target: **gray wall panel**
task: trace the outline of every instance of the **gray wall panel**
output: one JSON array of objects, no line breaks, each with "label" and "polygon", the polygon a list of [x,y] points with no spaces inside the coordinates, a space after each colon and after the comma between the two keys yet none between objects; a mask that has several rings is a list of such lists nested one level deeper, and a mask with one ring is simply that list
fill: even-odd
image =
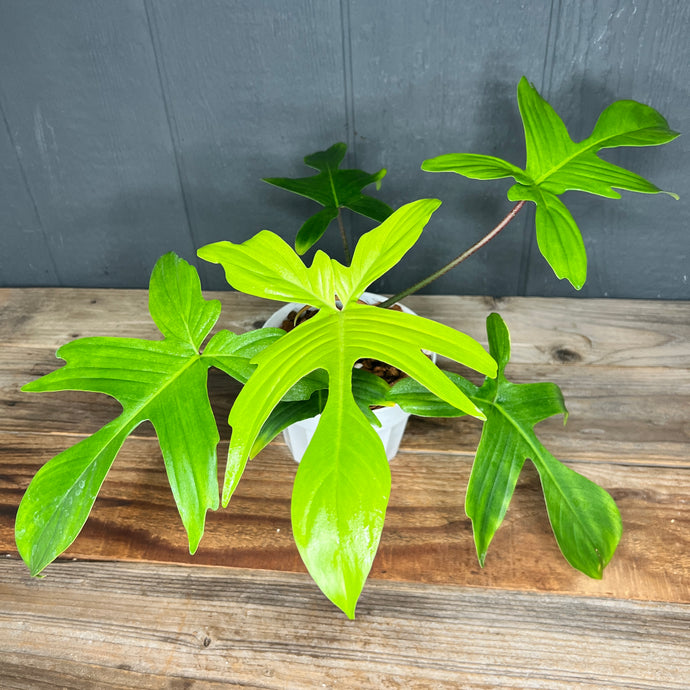
[{"label": "gray wall panel", "polygon": [[[223,239],[241,242],[262,228],[269,228],[292,240],[303,220],[317,209],[308,201],[297,199],[260,181],[262,177],[306,174],[302,156],[346,137],[346,118],[343,91],[342,28],[339,2],[316,0],[279,0],[261,3],[164,1],[148,3],[170,113],[191,224],[196,246]],[[220,268],[199,262],[205,285],[218,289],[226,286]]]},{"label": "gray wall panel", "polygon": [[[428,174],[418,170],[422,159],[454,150],[496,154],[523,166],[524,148],[515,94],[518,79],[525,74],[557,108],[576,139],[588,135],[600,110],[617,98],[635,98],[661,109],[676,130],[690,131],[690,5],[684,0],[535,0],[526,4],[500,0],[85,0],[0,0],[0,177],[1,284],[143,287],[156,257],[171,249],[193,261],[197,246],[220,239],[241,241],[265,226],[292,240],[300,224],[317,206],[260,182],[262,176],[305,175],[302,156],[341,140],[350,144],[347,165],[389,170],[379,196],[392,205],[430,195],[444,200],[407,267],[376,286],[383,291],[398,289],[475,241],[508,212],[507,182],[472,182],[451,174]],[[569,192],[568,200],[590,248],[590,279],[580,294],[554,278],[536,251],[531,211],[524,213],[494,244],[430,288],[429,292],[690,298],[687,224],[690,208],[690,168],[687,136],[663,148],[605,154],[682,196],[681,200],[625,194],[623,203]],[[220,288],[225,284],[215,266],[202,267],[205,287]],[[347,228],[354,238],[372,225],[349,219]],[[335,230],[322,247],[340,257]]]},{"label": "gray wall panel", "polygon": [[[551,2],[544,0],[523,4],[475,0],[451,3],[390,0],[372,3],[365,0],[351,0],[352,60],[356,129],[362,134],[355,142],[358,161],[374,169],[379,159],[389,170],[384,190],[395,206],[418,197],[438,197],[444,201],[401,273],[380,281],[380,289],[387,292],[403,279],[420,279],[472,245],[500,221],[514,205],[505,198],[506,182],[473,182],[450,173],[434,174],[419,171],[422,160],[440,154],[465,151],[500,156],[519,163],[525,159],[515,85],[524,74],[537,83],[541,81],[547,49]],[[514,294],[519,290],[527,218],[521,217],[495,242],[427,289],[433,291],[472,294]]]},{"label": "gray wall panel", "polygon": [[[565,197],[584,237],[589,257],[588,280],[580,295],[593,296],[690,299],[690,238],[687,221],[690,216],[690,154],[688,134],[690,130],[690,88],[687,81],[690,64],[690,2],[622,2],[614,0],[588,0],[576,3],[564,2],[554,22],[555,45],[544,94],[560,112],[567,114],[566,123],[576,141],[589,135],[600,111],[614,100],[629,98],[650,104],[664,114],[672,128],[686,135],[661,148],[610,150],[603,157],[641,174],[661,188],[680,194],[680,202],[664,195],[650,196],[622,192],[622,201],[605,199],[572,192]],[[529,264],[527,294],[571,295],[574,291],[564,282],[558,283],[533,245]]]},{"label": "gray wall panel", "polygon": [[60,2],[4,2],[0,7],[0,79],[6,116],[30,186],[62,285],[145,286],[152,263],[165,248],[191,249],[191,242],[180,194],[173,152],[144,8],[138,0],[124,2],[64,0]]},{"label": "gray wall panel", "polygon": [[51,286],[59,283],[59,277],[46,241],[41,223],[27,184],[20,160],[12,142],[10,128],[4,115],[2,94],[0,91],[0,236],[2,240],[0,251],[0,284],[22,286]]}]

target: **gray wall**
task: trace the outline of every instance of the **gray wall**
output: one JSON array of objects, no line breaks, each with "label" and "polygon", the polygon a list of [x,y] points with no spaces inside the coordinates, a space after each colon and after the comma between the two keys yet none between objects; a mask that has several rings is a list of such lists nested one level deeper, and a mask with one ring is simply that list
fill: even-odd
[{"label": "gray wall", "polygon": [[[524,164],[524,146],[514,90],[524,73],[561,114],[575,139],[587,136],[599,112],[614,99],[633,98],[658,108],[676,131],[690,132],[690,3],[683,0],[273,0],[0,0],[0,284],[7,286],[145,287],[156,257],[170,249],[193,261],[196,246],[222,239],[240,241],[267,227],[291,240],[303,219],[318,207],[260,182],[262,176],[306,175],[301,157],[341,140],[349,143],[348,164],[370,170],[389,168],[379,196],[393,206],[428,195],[445,200],[404,269],[380,281],[377,289],[390,292],[425,274],[478,239],[508,211],[507,182],[471,182],[454,175],[432,175],[418,170],[423,158],[454,151],[490,153]],[[435,292],[504,295],[566,295],[690,299],[687,223],[690,216],[690,160],[687,135],[664,147],[610,152],[609,159],[633,169],[682,198],[627,194],[619,202],[569,192],[566,198],[583,232],[590,256],[589,282],[579,294],[553,277],[535,248],[531,209],[489,247],[431,288]],[[200,266],[205,288],[222,289],[225,285],[217,266]],[[370,227],[356,219],[347,225],[354,236]],[[325,247],[339,257],[335,233]]]}]

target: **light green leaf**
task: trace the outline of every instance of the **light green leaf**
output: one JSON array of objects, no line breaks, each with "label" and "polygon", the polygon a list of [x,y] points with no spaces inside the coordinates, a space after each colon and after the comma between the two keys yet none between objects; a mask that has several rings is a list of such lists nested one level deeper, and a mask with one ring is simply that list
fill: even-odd
[{"label": "light green leaf", "polygon": [[[189,538],[190,552],[195,551],[203,533],[206,510],[218,508],[218,496],[216,448],[219,438],[206,389],[207,367],[223,363],[227,370],[247,371],[247,352],[251,356],[276,339],[276,333],[266,332],[260,338],[220,333],[212,340],[212,356],[205,357],[197,350],[215,323],[220,311],[219,301],[204,301],[195,269],[171,253],[159,259],[151,277],[150,310],[165,338],[162,342],[124,338],[81,338],[61,347],[56,354],[66,362],[65,366],[25,386],[24,391],[48,391],[79,390],[103,393],[118,399],[123,412],[99,431],[53,458],[35,476],[21,502],[16,519],[16,539],[19,552],[35,575],[72,543],[85,522],[108,470],[126,437],[144,420],[150,420],[157,433],[172,491]],[[244,362],[238,355],[245,350]]]},{"label": "light green leaf", "polygon": [[362,236],[357,244],[351,267],[344,266],[320,251],[316,252],[312,265],[308,268],[291,248],[280,237],[269,231],[264,230],[243,243],[217,242],[199,249],[198,254],[202,259],[221,264],[225,270],[226,279],[231,286],[247,294],[273,299],[302,303],[333,311],[337,310],[336,297],[345,305],[359,298],[369,285],[398,263],[419,237],[424,227],[441,202],[434,199],[422,199],[402,206],[380,225]]},{"label": "light green leaf", "polygon": [[346,208],[380,222],[386,219],[393,210],[384,203],[363,194],[362,189],[374,182],[379,189],[381,180],[386,174],[385,168],[372,175],[360,170],[343,170],[339,169],[346,152],[346,144],[338,143],[325,150],[304,157],[305,164],[319,171],[319,174],[303,178],[264,178],[265,182],[313,200],[325,207],[322,211],[308,219],[298,232],[295,245],[296,251],[302,255],[321,237],[328,226],[337,216],[340,208]]},{"label": "light green leaf", "polygon": [[613,103],[602,112],[589,139],[595,142],[599,148],[609,148],[623,146],[652,146],[667,143],[676,138],[680,134],[669,129],[666,119],[654,109],[644,104],[630,100],[621,100]]},{"label": "light green leaf", "polygon": [[[353,303],[343,311],[332,313],[321,312],[294,329],[255,358],[257,369],[238,397],[230,413],[229,423],[233,427],[222,504],[227,504],[237,484],[261,427],[286,390],[314,368],[324,368],[329,374],[328,401],[318,427],[321,431],[317,438],[331,440],[327,453],[320,442],[310,445],[302,461],[307,467],[321,463],[326,468],[303,473],[305,483],[310,477],[326,481],[326,486],[295,485],[295,495],[331,495],[334,491],[339,498],[328,514],[317,517],[312,511],[299,522],[299,530],[306,525],[338,524],[350,524],[349,508],[355,504],[359,505],[361,488],[346,480],[344,467],[360,468],[372,488],[379,484],[366,473],[376,473],[378,467],[386,467],[384,447],[354,400],[350,383],[354,362],[365,357],[386,361],[421,381],[443,399],[475,415],[478,410],[431,362],[420,350],[424,347],[483,371],[495,372],[493,360],[474,340],[447,327],[414,315]],[[316,528],[311,534],[303,533],[298,544],[306,565],[325,594],[350,615],[367,574],[373,545],[379,541],[379,519],[370,516],[369,540],[348,542],[325,563],[309,560],[325,553],[321,546],[310,547],[310,539],[320,543],[322,536]],[[298,498],[293,511],[293,521],[300,506],[314,510],[320,505],[325,512],[329,502],[311,504]],[[341,494],[348,487],[356,494],[351,501],[343,500]],[[373,515],[377,515],[385,501],[372,502]],[[354,430],[348,427],[354,417],[360,419]],[[366,435],[359,427],[369,429]]]},{"label": "light green leaf", "polygon": [[501,179],[509,177],[529,181],[522,170],[516,166],[500,158],[479,154],[457,153],[455,154],[445,154],[426,160],[422,164],[421,169],[427,172],[454,172],[471,179]]},{"label": "light green leaf", "polygon": [[512,176],[517,183],[508,191],[508,198],[514,201],[529,200],[538,205],[535,220],[539,248],[557,276],[569,280],[577,290],[585,283],[587,265],[586,254],[580,232],[570,213],[557,197],[568,190],[578,190],[610,198],[620,198],[619,189],[642,193],[666,193],[677,199],[677,195],[663,191],[637,174],[601,159],[596,155],[601,149],[623,146],[647,146],[665,144],[679,135],[670,129],[665,119],[651,107],[629,100],[617,101],[603,111],[589,137],[578,143],[572,141],[561,118],[523,76],[518,86],[518,103],[525,133],[526,149],[526,166],[524,171],[503,159],[475,154],[448,154],[425,161],[421,169],[433,172],[454,172],[473,179],[498,179]]},{"label": "light green leaf", "polygon": [[292,529],[299,552],[310,573],[326,596],[350,618],[354,618],[356,604],[374,559],[383,527],[390,490],[390,468],[380,439],[354,402],[351,392],[338,388],[346,378],[336,377],[331,386],[328,401],[316,431],[300,463],[295,480],[292,499]]},{"label": "light green leaf", "polygon": [[387,362],[422,382],[442,399],[470,414],[482,416],[477,409],[431,362],[420,350],[424,348],[463,363],[483,373],[495,372],[495,363],[482,347],[471,338],[446,326],[414,315],[352,302],[344,311],[328,312],[322,311],[287,334],[252,360],[257,369],[239,395],[230,413],[229,422],[233,429],[223,494],[223,505],[227,505],[241,475],[254,442],[264,422],[286,392],[302,378],[316,369],[325,369],[329,376],[329,391],[333,386],[334,376],[342,375],[341,360],[349,362],[348,380],[353,366],[358,359],[369,358]]},{"label": "light green leaf", "polygon": [[[401,208],[382,225],[361,238],[350,268],[317,256],[310,270],[296,267],[297,255],[281,257],[289,268],[285,291],[293,289],[292,276],[301,274],[320,303],[327,301],[317,275],[328,276],[322,283],[342,299],[342,308],[323,309],[259,353],[251,363],[257,367],[233,405],[228,421],[233,429],[223,489],[223,506],[229,502],[249,458],[283,422],[314,409],[310,405],[324,401],[321,393],[307,404],[276,408],[285,394],[312,372],[324,369],[328,378],[328,399],[314,438],[303,457],[293,493],[293,530],[305,564],[326,595],[351,616],[370,567],[379,537],[388,498],[389,472],[383,445],[368,420],[368,405],[359,406],[353,391],[353,366],[358,359],[369,358],[387,362],[417,379],[444,401],[470,414],[482,416],[480,410],[422,353],[422,348],[456,360],[487,375],[495,375],[496,363],[475,340],[444,325],[414,315],[356,303],[356,290],[362,291],[408,250],[439,203],[435,200],[420,200]],[[260,265],[256,279],[242,274],[238,279],[234,266],[240,265],[224,246],[222,256],[206,249],[200,255],[223,262],[231,284],[238,280],[250,285],[253,294],[261,294],[268,279],[264,254],[269,243],[265,238],[260,244],[249,241],[240,248]],[[361,396],[387,404],[385,394],[366,383]],[[293,294],[285,294],[286,299],[298,301]]]},{"label": "light green leaf", "polygon": [[197,271],[170,253],[157,262],[153,269],[149,287],[149,310],[152,318],[165,338],[190,344],[194,350],[200,349],[202,343],[218,319],[221,309],[219,300],[204,301],[201,297],[201,288]]},{"label": "light green leaf", "polygon": [[19,553],[33,576],[37,575],[73,542],[85,523],[96,496],[114,459],[122,444],[135,425],[122,424],[120,420],[116,420],[52,459],[37,472],[22,499],[17,514],[15,528],[15,538]]},{"label": "light green leaf", "polygon": [[361,236],[357,244],[350,267],[345,267],[333,261],[333,268],[338,284],[338,296],[344,305],[358,299],[368,286],[397,264],[418,239],[431,216],[440,205],[441,201],[434,199],[422,199],[402,206],[377,227]]},{"label": "light green leaf", "polygon": [[213,263],[220,263],[225,271],[226,279],[231,286],[244,293],[269,299],[305,303],[325,309],[335,310],[335,292],[329,260],[322,252],[317,252],[312,266],[308,269],[287,243],[274,233],[264,230],[243,243],[237,244],[227,241],[217,242],[200,248],[197,253],[199,257]]},{"label": "light green leaf", "polygon": [[581,289],[586,280],[587,270],[587,258],[585,246],[580,231],[568,209],[556,195],[542,188],[534,186],[528,187],[515,184],[508,192],[508,198],[513,201],[524,200],[534,201],[537,205],[535,221],[538,247],[558,278],[567,278],[575,289]]}]

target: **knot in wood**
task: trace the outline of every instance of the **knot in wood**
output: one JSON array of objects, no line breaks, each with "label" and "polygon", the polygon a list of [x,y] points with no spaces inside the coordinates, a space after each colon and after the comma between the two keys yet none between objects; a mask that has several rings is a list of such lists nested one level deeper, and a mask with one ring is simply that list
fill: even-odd
[{"label": "knot in wood", "polygon": [[557,361],[561,363],[573,363],[582,361],[582,356],[576,351],[566,347],[557,347],[552,350],[552,357]]}]

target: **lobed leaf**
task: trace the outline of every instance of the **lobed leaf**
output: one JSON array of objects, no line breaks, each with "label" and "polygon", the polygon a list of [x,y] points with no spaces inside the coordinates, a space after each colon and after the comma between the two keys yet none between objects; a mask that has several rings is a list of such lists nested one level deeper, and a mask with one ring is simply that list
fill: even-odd
[{"label": "lobed leaf", "polygon": [[563,122],[556,112],[523,76],[518,86],[518,103],[524,129],[526,146],[526,166],[524,170],[500,158],[475,154],[448,154],[424,161],[421,169],[432,172],[454,172],[473,179],[499,179],[512,176],[517,183],[507,193],[511,201],[528,200],[537,205],[535,221],[539,249],[558,277],[568,279],[577,290],[582,287],[586,279],[587,257],[580,232],[572,216],[557,196],[568,190],[576,190],[611,198],[620,198],[619,189],[642,193],[665,193],[677,199],[677,195],[662,190],[639,175],[599,158],[596,153],[602,149],[623,146],[647,146],[665,144],[679,135],[670,129],[665,119],[651,107],[629,100],[617,101],[603,111],[589,137],[578,143],[572,141]]},{"label": "lobed leaf", "polygon": [[330,265],[322,252],[316,254],[312,268],[307,268],[287,243],[274,233],[264,230],[243,243],[237,244],[227,241],[217,242],[200,248],[197,253],[199,257],[213,263],[220,263],[224,268],[227,282],[236,289],[247,294],[269,299],[305,303],[325,309],[335,310],[335,292]]},{"label": "lobed leaf", "polygon": [[[310,269],[298,266],[299,258],[287,248],[264,235],[260,242],[249,241],[241,245],[204,248],[199,255],[223,263],[230,285],[262,295],[279,263],[284,265],[282,288],[284,298],[319,306],[330,301],[328,306],[256,355],[250,362],[257,367],[233,405],[228,421],[233,429],[221,501],[227,505],[250,458],[286,423],[323,405],[324,393],[319,390],[303,402],[281,403],[281,398],[305,377],[322,370],[327,374],[328,394],[315,435],[300,464],[293,492],[292,517],[296,542],[306,566],[323,592],[351,617],[378,545],[390,487],[389,469],[382,442],[371,426],[368,402],[377,398],[384,404],[390,404],[380,387],[351,370],[358,359],[370,358],[388,362],[413,377],[447,403],[482,418],[482,412],[422,353],[422,348],[459,361],[487,375],[496,375],[496,362],[475,340],[450,328],[418,316],[357,303],[368,284],[394,265],[415,242],[439,201],[422,199],[400,208],[382,224],[361,238],[348,268],[318,253]],[[253,277],[242,270],[240,258],[248,254],[258,269]],[[280,260],[265,254],[268,246],[280,247]],[[299,291],[312,292],[312,300],[294,299]],[[335,305],[334,295],[342,301],[341,310]],[[302,275],[301,284],[292,277]]]},{"label": "lobed leaf", "polygon": [[234,288],[248,294],[267,298],[307,304],[332,311],[336,310],[336,296],[344,306],[359,298],[368,286],[396,264],[415,243],[440,201],[432,199],[422,199],[402,206],[381,224],[361,237],[354,252],[352,265],[347,267],[317,251],[311,266],[307,267],[292,249],[274,233],[264,230],[241,244],[224,241],[207,245],[198,250],[198,257],[223,266],[228,283]]},{"label": "lobed leaf", "polygon": [[122,413],[99,431],[53,458],[35,475],[20,504],[16,521],[16,542],[21,555],[35,576],[74,541],[86,520],[100,488],[124,440],[143,420],[151,420],[158,437],[169,481],[193,554],[203,534],[206,511],[219,507],[216,449],[219,438],[206,387],[208,368],[214,364],[242,380],[252,372],[248,360],[280,335],[274,331],[239,336],[221,331],[210,341],[208,357],[198,350],[218,318],[220,303],[204,300],[195,269],[172,253],[160,258],[152,273],[149,302],[151,314],[165,338],[161,342],[124,338],[82,338],[62,346],[56,354],[66,362],[65,366],[23,387],[29,392],[75,390],[90,391],[110,395],[122,404]]},{"label": "lobed leaf", "polygon": [[[548,514],[558,544],[564,556],[572,566],[593,578],[600,578],[606,565],[614,553],[622,532],[620,514],[611,496],[599,486],[562,464],[543,447],[533,430],[537,423],[554,415],[567,413],[560,389],[553,383],[515,384],[505,379],[505,369],[510,357],[510,339],[507,327],[498,314],[491,314],[486,321],[491,354],[498,364],[496,378],[487,378],[482,387],[478,388],[458,375],[446,373],[450,380],[468,396],[486,416],[466,493],[466,512],[472,521],[475,543],[479,562],[483,567],[488,548],[507,511],[520,473],[526,459],[531,459],[540,476]],[[390,390],[389,399],[409,412],[422,415],[445,416],[451,413],[447,405],[417,383],[406,380],[398,383]]]},{"label": "lobed leaf", "polygon": [[[315,368],[326,369],[329,382],[328,399],[314,438],[301,462],[293,493],[293,528],[301,555],[314,579],[327,596],[350,616],[372,562],[388,497],[379,492],[389,481],[381,472],[389,472],[383,445],[353,397],[351,379],[353,366],[357,359],[367,357],[387,361],[420,380],[444,400],[474,414],[482,414],[421,352],[421,346],[461,360],[486,372],[495,373],[494,362],[479,344],[445,326],[408,314],[354,303],[342,311],[333,313],[321,312],[294,329],[255,358],[257,369],[238,397],[230,413],[229,422],[233,428],[223,493],[223,505],[227,505],[251,453],[255,452],[261,428],[286,391],[300,378]],[[346,526],[367,524],[366,537],[350,538]],[[341,535],[334,552],[329,551],[324,533],[330,537]],[[414,340],[420,334],[423,338],[417,345]],[[367,493],[376,486],[375,495]]]},{"label": "lobed leaf", "polygon": [[328,149],[304,157],[305,164],[319,171],[318,175],[302,178],[264,178],[265,182],[315,201],[326,208],[307,220],[298,231],[295,246],[297,253],[303,254],[315,244],[338,214],[340,208],[346,208],[377,221],[382,222],[392,213],[392,209],[384,203],[372,197],[362,194],[362,188],[374,183],[379,189],[381,180],[386,174],[385,168],[372,175],[360,170],[339,169],[346,152],[346,143],[336,143]]}]

